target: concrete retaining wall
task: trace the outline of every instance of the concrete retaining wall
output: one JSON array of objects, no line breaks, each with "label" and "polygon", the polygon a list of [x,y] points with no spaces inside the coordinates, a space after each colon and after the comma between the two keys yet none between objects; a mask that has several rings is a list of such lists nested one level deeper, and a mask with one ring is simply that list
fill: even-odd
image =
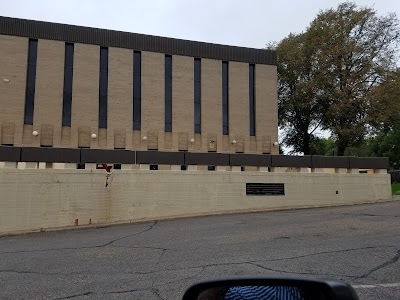
[{"label": "concrete retaining wall", "polygon": [[[4,234],[42,230],[92,224],[103,224],[167,218],[247,211],[254,211],[364,203],[369,203],[391,199],[390,182],[390,174],[347,174],[240,172],[168,171],[119,170],[108,176],[104,170],[8,169],[0,169],[0,234]],[[246,196],[246,182],[259,183],[285,183],[285,196]]]}]

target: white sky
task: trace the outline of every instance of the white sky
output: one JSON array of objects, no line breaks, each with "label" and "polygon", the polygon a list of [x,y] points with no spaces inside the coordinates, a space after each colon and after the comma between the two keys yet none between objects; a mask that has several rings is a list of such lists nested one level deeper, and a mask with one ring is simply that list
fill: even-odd
[{"label": "white sky", "polygon": [[[49,0],[0,0],[0,14],[5,16],[47,21],[156,35],[223,44],[259,48],[263,48],[269,41],[279,41],[285,37],[291,32],[300,32],[304,30],[320,10],[335,7],[343,1],[331,0],[249,0],[245,1],[231,0],[130,0],[116,0],[112,1],[98,0],[69,0],[65,1]],[[395,12],[400,17],[400,1],[392,0],[354,0],[358,6],[372,6],[381,14],[385,15],[390,12]]]}]

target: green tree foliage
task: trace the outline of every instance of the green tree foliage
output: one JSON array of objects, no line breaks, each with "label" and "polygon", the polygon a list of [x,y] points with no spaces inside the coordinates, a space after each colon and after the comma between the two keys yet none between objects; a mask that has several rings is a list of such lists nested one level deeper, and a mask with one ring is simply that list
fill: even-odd
[{"label": "green tree foliage", "polygon": [[311,144],[310,149],[310,154],[313,155],[331,156],[335,155],[337,151],[335,145],[335,141],[331,138],[314,138],[314,139]]},{"label": "green tree foliage", "polygon": [[383,83],[375,88],[371,97],[372,108],[372,113],[374,121],[372,125],[375,127],[376,135],[368,141],[368,151],[370,156],[384,156],[389,158],[391,165],[394,169],[400,169],[400,70],[388,73]]},{"label": "green tree foliage", "polygon": [[284,143],[298,151],[308,155],[311,151],[310,147],[315,139],[314,132],[320,125],[323,129],[330,130],[335,140],[338,155],[343,155],[347,147],[359,145],[367,134],[369,126],[373,121],[374,114],[371,102],[373,89],[381,83],[386,70],[392,68],[395,64],[396,47],[400,39],[400,34],[397,17],[393,14],[383,17],[378,16],[375,10],[368,8],[358,8],[355,4],[346,2],[333,9],[320,12],[304,33],[297,35],[291,34],[277,45],[279,84],[279,112],[280,126],[285,132]]},{"label": "green tree foliage", "polygon": [[400,169],[400,130],[396,131],[391,130],[387,132],[381,132],[375,137],[370,139],[367,145],[368,151],[368,155],[371,156],[385,157],[389,157],[390,164],[393,169]]},{"label": "green tree foliage", "polygon": [[320,99],[317,96],[315,70],[312,60],[314,50],[311,46],[306,34],[291,34],[279,43],[276,48],[278,55],[278,94],[279,122],[281,129],[284,129],[285,135],[283,141],[284,144],[293,148],[293,152],[302,152],[306,155],[310,154],[310,147],[312,143],[316,138],[314,132],[321,125],[322,108]]},{"label": "green tree foliage", "polygon": [[318,78],[324,78],[323,90],[329,97],[328,105],[324,120],[325,128],[330,129],[336,138],[339,155],[343,155],[346,147],[356,145],[361,142],[366,134],[370,120],[368,95],[374,87],[380,83],[384,71],[394,66],[395,58],[395,48],[400,36],[397,19],[393,14],[386,17],[378,17],[375,10],[368,8],[358,8],[352,3],[342,3],[336,10],[332,9],[319,14],[316,19],[312,22],[308,31],[314,42],[318,44],[318,53],[316,58],[322,72]]}]

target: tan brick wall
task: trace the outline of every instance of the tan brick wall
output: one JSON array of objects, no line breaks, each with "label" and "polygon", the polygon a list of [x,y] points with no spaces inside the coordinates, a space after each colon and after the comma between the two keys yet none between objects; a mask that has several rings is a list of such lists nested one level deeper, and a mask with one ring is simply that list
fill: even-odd
[{"label": "tan brick wall", "polygon": [[[203,135],[212,134],[216,135],[217,145],[217,152],[222,152],[222,75],[222,62],[218,60],[202,59],[201,62],[201,109],[202,133]],[[208,151],[208,143],[203,144],[202,151]]]},{"label": "tan brick wall", "polygon": [[[158,149],[175,151],[179,150],[179,133],[186,133],[188,140],[195,137],[193,132],[194,122],[194,108],[193,81],[194,61],[192,57],[173,55],[173,109],[173,135],[166,137],[164,131],[164,54],[147,52],[142,52],[142,130],[137,134],[138,141],[132,140],[135,135],[132,131],[133,50],[109,48],[108,130],[99,132],[98,127],[99,56],[99,46],[75,43],[72,112],[72,129],[61,129],[62,117],[62,96],[64,68],[64,42],[39,40],[37,69],[34,126],[26,126],[23,134],[23,122],[28,44],[28,39],[8,36],[0,36],[1,67],[0,72],[1,78],[9,78],[10,82],[0,82],[1,101],[7,101],[8,105],[0,105],[0,123],[5,122],[5,129],[1,131],[7,132],[6,141],[15,131],[15,145],[21,145],[23,136],[25,145],[40,146],[40,131],[46,127],[46,144],[53,136],[54,146],[78,147],[78,127],[90,127],[90,133],[96,133],[98,138],[87,141],[91,147],[113,148],[117,138],[119,147],[124,146],[128,149],[148,149],[148,143],[141,138],[157,130]],[[277,153],[278,148],[271,145],[277,138],[277,107],[276,66],[256,65],[256,142],[250,140],[249,134],[248,63],[229,62],[229,93],[230,135],[228,139],[222,137],[222,62],[217,60],[202,59],[201,105],[202,113],[202,135],[196,135],[195,142],[188,144],[188,151],[208,151],[211,134],[216,141],[217,152],[236,152],[241,146],[230,143],[237,136],[242,139],[245,152],[265,152],[271,148],[272,153]],[[32,130],[39,130],[39,138],[34,138],[30,136]],[[10,122],[15,124],[15,129],[10,130]],[[127,131],[124,139],[123,130]],[[50,132],[53,127],[55,132]]]},{"label": "tan brick wall", "polygon": [[187,136],[193,136],[194,128],[194,58],[174,55],[172,59],[172,128],[174,137],[173,140],[173,150],[178,150],[178,133],[180,132],[191,133]]},{"label": "tan brick wall", "polygon": [[[19,146],[22,144],[22,137],[24,117],[25,95],[27,69],[28,47],[28,38],[17,37],[0,35],[0,127],[3,122],[10,122],[15,124],[14,145]],[[2,81],[7,78],[9,82]],[[9,124],[4,126],[9,128]],[[9,142],[10,138],[7,139]]]},{"label": "tan brick wall", "polygon": [[262,152],[263,137],[264,135],[264,144],[270,135],[271,145],[271,153],[277,154],[280,148],[271,144],[278,140],[278,119],[277,96],[277,70],[276,66],[262,65],[256,65],[256,85],[255,89],[256,109],[256,126],[257,148],[258,152]]},{"label": "tan brick wall", "polygon": [[[157,138],[163,140],[158,143],[158,149],[163,151],[164,147],[163,138],[165,120],[164,116],[165,102],[165,55],[163,54],[142,51],[141,57],[142,61],[141,78],[141,91],[142,93],[141,98],[142,104],[141,106],[142,110],[141,114],[142,118],[141,130],[143,135],[149,136],[154,131],[158,131]],[[153,147],[154,143],[149,147]]]},{"label": "tan brick wall", "polygon": [[[126,149],[132,149],[132,137],[133,115],[133,51],[128,49],[122,49],[109,47],[109,54],[108,79],[108,130],[108,148],[120,147],[121,145],[125,144]],[[117,145],[115,145],[115,140],[119,141]]]},{"label": "tan brick wall", "polygon": [[[78,133],[77,128],[80,126],[90,126],[93,133],[98,133],[98,120],[99,86],[99,62],[100,46],[87,45],[76,43],[74,47],[74,65],[73,86],[72,109],[72,147],[77,147],[78,137]],[[97,147],[97,140],[91,140],[91,147]]]},{"label": "tan brick wall", "polygon": [[[47,128],[51,132],[51,126],[41,126],[44,125],[53,125],[53,146],[61,146],[61,133],[62,117],[63,95],[64,71],[65,42],[63,42],[44,40],[38,40],[38,48],[36,78],[35,104],[34,113],[34,129],[38,130],[40,139],[44,138],[43,135],[47,133],[41,131]],[[50,140],[49,133],[46,134],[48,135],[47,141],[49,144]]]},{"label": "tan brick wall", "polygon": [[234,136],[239,135],[245,137],[244,151],[249,152],[249,136],[250,132],[249,125],[249,64],[236,62],[229,62],[229,134]]}]

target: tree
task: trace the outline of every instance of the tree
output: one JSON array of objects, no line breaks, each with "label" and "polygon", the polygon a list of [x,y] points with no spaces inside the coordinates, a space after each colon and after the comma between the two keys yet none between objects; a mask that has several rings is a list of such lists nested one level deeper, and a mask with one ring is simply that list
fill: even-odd
[{"label": "tree", "polygon": [[400,169],[400,71],[399,69],[393,72],[389,72],[386,76],[384,82],[373,90],[371,97],[372,109],[372,113],[374,121],[372,124],[375,129],[375,136],[371,138],[368,144],[369,155],[374,156],[382,156],[389,157],[390,164],[395,169]]},{"label": "tree", "polygon": [[310,154],[313,155],[333,156],[336,152],[335,145],[335,141],[331,138],[315,138],[311,144],[310,147]]},{"label": "tree", "polygon": [[314,133],[321,123],[322,107],[318,98],[315,85],[315,70],[312,61],[313,49],[307,39],[307,35],[303,33],[297,35],[291,34],[277,45],[276,49],[278,56],[278,96],[279,122],[280,128],[284,130],[285,134],[283,141],[284,144],[293,148],[293,152],[302,152],[306,155],[310,154],[310,147],[312,143],[316,138]]},{"label": "tree", "polygon": [[317,86],[327,95],[326,110],[323,116],[323,128],[330,130],[335,138],[339,156],[343,155],[345,150],[349,146],[356,146],[361,143],[367,132],[368,125],[371,121],[369,95],[375,86],[381,82],[384,71],[394,67],[395,61],[396,47],[400,39],[400,33],[397,19],[394,13],[384,17],[378,17],[376,11],[371,8],[358,8],[354,3],[342,3],[336,10],[332,9],[320,13],[308,28],[307,33],[317,46],[315,59],[318,65]]},{"label": "tree", "polygon": [[310,146],[318,140],[314,133],[319,128],[331,131],[335,141],[338,155],[343,155],[346,147],[359,145],[366,135],[373,116],[370,100],[372,91],[382,82],[385,71],[392,68],[395,64],[396,47],[400,40],[400,34],[398,21],[394,13],[384,17],[379,17],[374,9],[368,8],[358,8],[355,4],[346,2],[333,9],[320,12],[305,32],[297,35],[291,34],[277,45],[278,64],[279,94],[278,99],[280,128],[284,130],[285,134],[283,141],[285,145],[293,147],[295,152],[311,153]]},{"label": "tree", "polygon": [[400,69],[386,73],[383,81],[380,85],[375,87],[371,93],[370,97],[371,107],[371,118],[372,120],[371,125],[379,131],[387,131],[394,129],[400,128]]},{"label": "tree", "polygon": [[390,164],[393,169],[400,169],[400,129],[396,131],[391,130],[387,132],[381,132],[376,136],[368,141],[368,156],[388,157]]}]

